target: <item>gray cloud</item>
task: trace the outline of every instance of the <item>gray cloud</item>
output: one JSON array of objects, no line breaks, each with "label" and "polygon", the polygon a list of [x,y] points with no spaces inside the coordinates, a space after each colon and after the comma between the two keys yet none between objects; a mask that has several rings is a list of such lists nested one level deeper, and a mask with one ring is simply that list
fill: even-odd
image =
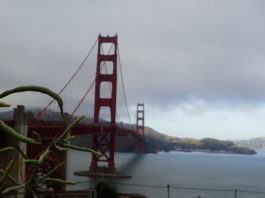
[{"label": "gray cloud", "polygon": [[[244,1],[240,0],[228,1],[207,0],[203,1],[158,1],[153,0],[141,1],[105,1],[101,2],[93,1],[45,1],[39,2],[29,0],[25,1],[2,1],[0,8],[0,36],[1,40],[0,51],[1,72],[0,85],[1,90],[20,84],[38,84],[48,86],[55,90],[59,90],[74,71],[93,43],[99,33],[112,35],[118,33],[121,56],[128,97],[131,107],[139,101],[162,108],[167,108],[188,102],[190,97],[207,102],[246,103],[263,103],[265,99],[264,88],[265,79],[264,54],[265,50],[264,1]],[[94,78],[92,73],[89,78]]]}]

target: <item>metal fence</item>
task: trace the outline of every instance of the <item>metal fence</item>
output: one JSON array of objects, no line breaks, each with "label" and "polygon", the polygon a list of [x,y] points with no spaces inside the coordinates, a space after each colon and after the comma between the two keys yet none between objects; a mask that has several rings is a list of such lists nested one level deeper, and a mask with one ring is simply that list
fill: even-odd
[{"label": "metal fence", "polygon": [[[211,188],[189,187],[169,185],[146,185],[140,184],[124,183],[105,181],[104,182],[109,184],[113,186],[121,193],[139,193],[144,195],[148,198],[265,198],[265,191],[256,191],[237,189],[231,189]],[[93,193],[89,196],[95,197],[97,191],[93,188],[84,188],[81,190],[89,190],[90,193]],[[20,198],[19,193],[13,194],[6,197],[7,198]],[[88,181],[84,181],[79,184],[83,184],[83,187],[88,185]]]},{"label": "metal fence", "polygon": [[206,188],[194,187],[188,187],[169,185],[162,186],[158,185],[147,185],[127,183],[107,182],[111,185],[115,186],[119,192],[130,193],[140,193],[144,195],[148,198],[251,198],[265,198],[265,191],[256,191],[237,189]]}]

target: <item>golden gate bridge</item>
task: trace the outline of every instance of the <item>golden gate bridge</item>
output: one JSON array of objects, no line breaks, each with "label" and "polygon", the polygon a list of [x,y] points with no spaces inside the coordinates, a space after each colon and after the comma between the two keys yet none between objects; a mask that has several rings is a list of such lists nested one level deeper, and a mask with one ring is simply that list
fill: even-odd
[{"label": "golden gate bridge", "polygon": [[[135,140],[135,152],[145,152],[146,148],[144,134],[144,104],[140,103],[137,104],[136,119],[136,124],[133,125],[130,117],[124,83],[120,55],[118,45],[118,36],[103,36],[99,35],[89,52],[71,77],[59,92],[64,101],[64,108],[67,113],[64,121],[59,119],[58,112],[59,110],[54,101],[52,100],[40,111],[36,113],[32,119],[26,119],[24,125],[28,137],[34,138],[34,132],[39,133],[44,145],[47,145],[66,128],[66,124],[80,115],[86,115],[86,119],[71,130],[71,135],[77,136],[84,135],[92,135],[92,149],[103,154],[102,156],[92,155],[91,163],[88,167],[87,175],[115,174],[116,170],[115,163],[115,137],[118,135],[132,135]],[[65,160],[67,155],[57,151],[54,149],[49,155],[43,166],[39,171],[45,173],[51,168]],[[26,151],[29,158],[34,159],[41,155],[43,151],[43,147],[34,145],[27,145]],[[117,109],[117,105],[121,106],[123,111],[123,115],[127,114],[130,125],[118,125],[121,121]],[[122,89],[124,101],[123,105],[117,103],[117,97],[120,96],[117,89],[118,79],[118,74],[120,74],[120,81],[122,85]],[[55,172],[53,176],[65,179],[66,175],[66,167],[63,167]],[[63,185],[54,184],[53,188],[58,191],[66,190]],[[13,120],[4,120],[8,125],[15,127],[17,123],[15,119]],[[25,175],[30,174],[30,166],[26,164]],[[87,76],[92,74],[97,76],[89,79]],[[3,131],[0,139],[5,139]],[[90,66],[96,64],[96,68]],[[97,45],[97,51],[94,50]],[[60,74],[64,74],[62,70]],[[104,51],[107,47],[107,52]]]}]

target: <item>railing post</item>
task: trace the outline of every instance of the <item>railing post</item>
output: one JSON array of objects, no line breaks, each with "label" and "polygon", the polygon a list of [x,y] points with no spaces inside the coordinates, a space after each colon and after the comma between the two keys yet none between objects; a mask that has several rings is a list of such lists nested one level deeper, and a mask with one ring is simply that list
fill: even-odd
[{"label": "railing post", "polygon": [[235,189],[234,193],[235,191],[235,196],[233,197],[237,198],[237,189]]},{"label": "railing post", "polygon": [[167,185],[167,198],[170,198],[170,185]]}]

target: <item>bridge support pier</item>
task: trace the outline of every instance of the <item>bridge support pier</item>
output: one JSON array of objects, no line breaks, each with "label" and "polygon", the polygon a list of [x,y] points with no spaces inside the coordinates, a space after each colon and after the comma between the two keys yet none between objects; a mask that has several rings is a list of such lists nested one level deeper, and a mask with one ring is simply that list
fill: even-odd
[{"label": "bridge support pier", "polygon": [[[110,173],[115,173],[116,170],[115,165],[114,159],[115,145],[115,129],[113,129],[111,133],[110,131],[110,134],[98,135],[93,135],[93,149],[99,152],[105,154],[107,150],[109,152],[106,160],[99,160],[99,156],[93,155],[92,154],[92,159],[90,167],[90,172],[95,172],[95,173],[99,172]],[[102,165],[104,166],[100,166],[99,162],[108,162]]]}]

